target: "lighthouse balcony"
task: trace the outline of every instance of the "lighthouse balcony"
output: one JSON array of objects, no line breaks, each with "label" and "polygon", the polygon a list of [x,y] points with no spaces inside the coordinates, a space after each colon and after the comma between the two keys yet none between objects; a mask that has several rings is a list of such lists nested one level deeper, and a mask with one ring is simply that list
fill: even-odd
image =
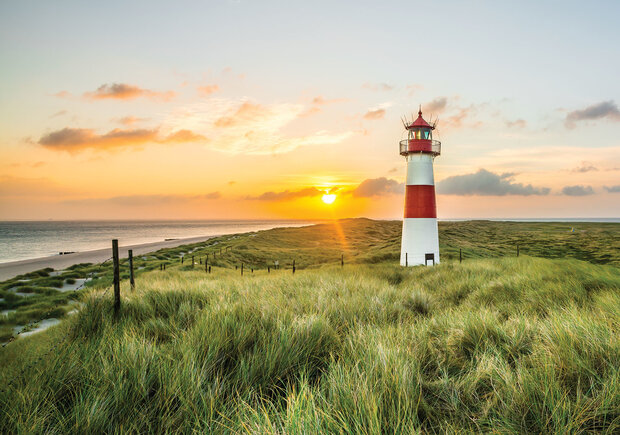
[{"label": "lighthouse balcony", "polygon": [[413,153],[422,153],[431,154],[434,156],[440,155],[441,151],[441,142],[435,140],[423,139],[408,139],[400,141],[399,145],[400,149],[400,154],[404,156]]}]

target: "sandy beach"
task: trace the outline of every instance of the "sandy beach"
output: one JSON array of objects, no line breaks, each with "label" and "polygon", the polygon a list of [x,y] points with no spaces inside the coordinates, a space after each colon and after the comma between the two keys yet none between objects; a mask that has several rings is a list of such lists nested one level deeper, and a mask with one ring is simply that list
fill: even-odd
[{"label": "sandy beach", "polygon": [[[49,267],[59,270],[80,263],[97,263],[105,261],[112,256],[111,245],[110,248],[79,252],[63,255],[58,255],[40,258],[0,263],[0,281],[6,280],[18,275]],[[143,255],[164,248],[168,248],[205,241],[216,236],[202,236],[198,237],[186,238],[126,246],[119,246],[119,254],[121,258],[126,258],[128,254],[128,250],[132,248],[134,256]]]}]

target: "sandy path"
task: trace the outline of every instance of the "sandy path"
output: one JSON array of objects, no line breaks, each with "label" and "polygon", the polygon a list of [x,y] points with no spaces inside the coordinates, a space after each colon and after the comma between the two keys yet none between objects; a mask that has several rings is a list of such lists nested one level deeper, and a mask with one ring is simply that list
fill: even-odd
[{"label": "sandy path", "polygon": [[[49,267],[59,270],[78,263],[99,263],[106,260],[112,256],[111,245],[110,248],[80,252],[64,255],[58,255],[33,259],[16,261],[4,263],[0,263],[0,281],[6,280],[18,275]],[[217,236],[203,236],[197,237],[125,246],[119,246],[119,257],[126,258],[129,249],[133,249],[133,255],[136,256],[145,254],[156,251],[163,248],[169,248],[204,241]]]}]

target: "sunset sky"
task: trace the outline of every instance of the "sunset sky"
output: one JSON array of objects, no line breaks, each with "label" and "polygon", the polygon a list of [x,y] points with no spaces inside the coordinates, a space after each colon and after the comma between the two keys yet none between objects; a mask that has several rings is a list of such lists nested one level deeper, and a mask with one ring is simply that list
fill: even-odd
[{"label": "sunset sky", "polygon": [[[404,131],[400,118],[422,109],[426,119],[440,117],[434,138],[442,141],[442,155],[435,160],[438,218],[521,217],[620,217],[620,1],[419,2],[415,1],[212,1],[133,1],[37,1],[1,2],[0,12],[0,219],[178,219],[331,218],[340,217],[402,218],[405,162],[397,150]],[[320,200],[327,191],[337,195],[332,205]]]}]

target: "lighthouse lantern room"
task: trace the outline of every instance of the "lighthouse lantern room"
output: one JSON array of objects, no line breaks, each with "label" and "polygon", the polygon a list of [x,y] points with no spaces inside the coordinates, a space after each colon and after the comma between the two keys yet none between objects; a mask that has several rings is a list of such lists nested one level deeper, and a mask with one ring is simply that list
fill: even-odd
[{"label": "lighthouse lantern room", "polygon": [[420,107],[417,120],[410,122],[404,121],[404,125],[407,132],[407,139],[400,141],[400,154],[406,157],[407,169],[404,216],[403,223],[400,262],[401,266],[428,265],[439,264],[439,251],[437,217],[433,166],[434,158],[441,154],[441,142],[432,139],[432,133],[435,128],[435,122],[431,125],[424,120]]}]

